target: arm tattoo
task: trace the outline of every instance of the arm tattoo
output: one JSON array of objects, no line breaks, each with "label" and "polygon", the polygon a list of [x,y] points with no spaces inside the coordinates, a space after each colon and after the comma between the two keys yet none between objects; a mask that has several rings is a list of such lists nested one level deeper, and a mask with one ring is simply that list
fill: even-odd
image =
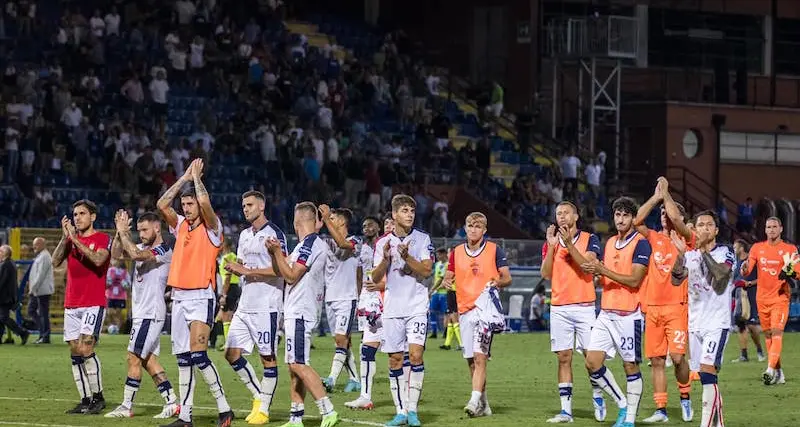
[{"label": "arm tattoo", "polygon": [[54,251],[52,255],[52,264],[56,267],[60,266],[66,258],[67,254],[67,248],[69,247],[69,243],[65,237],[62,237]]},{"label": "arm tattoo", "polygon": [[702,255],[704,263],[707,268],[712,280],[710,281],[715,292],[720,295],[724,292],[728,285],[731,273],[731,267],[725,263],[717,263],[708,252],[703,252]]},{"label": "arm tattoo", "polygon": [[683,254],[679,254],[673,267],[671,272],[672,278],[671,283],[676,286],[680,286],[685,279],[688,275],[688,270],[685,266],[685,259]]},{"label": "arm tattoo", "polygon": [[118,232],[115,236],[112,242],[111,251],[110,249],[112,259],[121,259],[124,255],[123,247],[122,246],[121,233]]},{"label": "arm tattoo", "polygon": [[165,192],[157,202],[157,206],[162,210],[168,208],[172,203],[172,202],[178,194],[185,183],[185,182],[181,177]]},{"label": "arm tattoo", "polygon": [[203,198],[209,198],[209,195],[201,179],[200,178],[196,178],[195,180],[194,178],[194,185],[196,194],[198,199]]},{"label": "arm tattoo", "polygon": [[91,263],[97,266],[103,265],[108,259],[110,255],[108,251],[104,249],[100,249],[96,251],[91,249],[76,239],[71,242]]},{"label": "arm tattoo", "polygon": [[146,250],[140,250],[133,242],[130,237],[130,233],[121,233],[120,236],[123,247],[126,253],[134,260],[140,261],[148,259],[152,256],[151,252]]}]

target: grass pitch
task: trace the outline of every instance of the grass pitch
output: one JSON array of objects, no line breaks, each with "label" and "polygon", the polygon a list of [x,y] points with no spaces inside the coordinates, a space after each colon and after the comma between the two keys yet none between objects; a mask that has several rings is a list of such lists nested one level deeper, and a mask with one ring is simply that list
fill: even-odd
[{"label": "grass pitch", "polygon": [[[545,420],[558,412],[560,407],[556,383],[556,359],[549,351],[549,337],[545,334],[510,334],[497,337],[493,344],[494,357],[489,368],[488,395],[495,415],[491,418],[467,419],[461,410],[469,397],[470,387],[467,368],[459,352],[438,350],[441,340],[429,340],[429,349],[425,355],[426,372],[420,416],[424,426],[527,426],[546,425]],[[79,400],[71,374],[68,347],[54,335],[54,345],[0,346],[0,425],[54,427],[111,426],[157,426],[160,420],[150,418],[158,412],[163,402],[149,379],[144,378],[140,392],[136,396],[133,419],[109,419],[97,416],[63,414]],[[720,385],[724,401],[725,421],[728,426],[788,427],[800,425],[800,412],[795,404],[800,394],[800,335],[788,333],[784,340],[784,364],[788,379],[786,385],[766,387],[759,381],[766,364],[752,361],[744,364],[728,363],[739,354],[735,336],[728,344]],[[340,384],[332,398],[344,426],[357,425],[381,425],[393,416],[393,404],[389,393],[385,356],[379,354],[374,397],[375,410],[366,412],[347,410],[342,403],[355,398],[358,394],[341,392],[347,375],[339,378]],[[104,336],[97,351],[103,365],[104,392],[110,411],[120,402],[126,373],[125,359],[128,336]],[[210,356],[218,368],[230,403],[238,417],[234,424],[242,427],[251,404],[250,396],[220,352],[210,351]],[[574,410],[575,426],[597,426],[591,407],[591,394],[582,358],[578,356],[574,362],[575,382]],[[212,426],[216,419],[215,405],[204,382],[200,381],[195,389],[195,426]],[[277,426],[287,422],[289,403],[287,370],[281,365],[278,393],[273,404],[270,425]],[[321,375],[327,376],[333,351],[332,338],[316,338],[312,358],[313,365]],[[648,366],[642,364],[645,387],[638,420],[648,417],[654,410]],[[169,353],[170,345],[168,337],[162,337],[162,362],[173,385],[178,383],[175,358]],[[669,425],[681,425],[677,392],[670,379]],[[700,384],[695,383],[692,395],[695,411],[694,426],[700,423]],[[619,359],[609,362],[619,382],[625,383]],[[310,395],[306,402],[306,413],[312,416],[318,413]],[[616,413],[615,405],[609,398],[609,420],[602,424],[610,426]],[[305,426],[319,426],[319,417],[306,417]],[[250,356],[253,366],[259,365],[257,356]]]}]

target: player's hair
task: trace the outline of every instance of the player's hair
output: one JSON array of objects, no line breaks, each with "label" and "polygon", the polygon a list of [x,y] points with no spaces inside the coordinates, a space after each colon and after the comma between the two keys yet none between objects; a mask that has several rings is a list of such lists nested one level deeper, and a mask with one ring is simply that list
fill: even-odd
[{"label": "player's hair", "polygon": [[436,253],[437,255],[441,254],[445,254],[445,256],[448,252],[449,251],[445,248],[443,247],[436,249]]},{"label": "player's hair", "polygon": [[337,209],[333,209],[331,213],[335,215],[343,217],[345,220],[346,224],[350,224],[352,220],[353,216],[353,214],[351,210],[346,208],[335,208]]},{"label": "player's hair", "polygon": [[381,220],[381,225],[383,225],[387,220],[391,220],[394,221],[393,217],[392,217],[391,213],[386,213],[388,214],[384,215],[382,222]]},{"label": "player's hair", "polygon": [[264,194],[259,191],[254,190],[250,190],[242,194],[242,199],[245,199],[249,197],[254,197],[259,200],[263,202],[267,201],[264,195]]},{"label": "player's hair", "polygon": [[190,197],[194,199],[197,199],[197,195],[194,187],[192,186],[182,191],[179,198]]},{"label": "player's hair", "polygon": [[567,206],[571,207],[574,213],[577,214],[579,213],[579,209],[577,207],[573,202],[566,200],[564,200],[557,204],[556,207],[557,208],[561,206]]},{"label": "player's hair", "polygon": [[160,223],[161,221],[159,215],[153,212],[145,212],[138,217],[137,221],[138,223],[147,222],[151,222]]},{"label": "player's hair", "polygon": [[402,208],[407,206],[412,208],[416,208],[416,203],[413,197],[403,194],[399,194],[392,197],[391,203],[392,211],[395,212]]},{"label": "player's hair", "polygon": [[712,217],[716,227],[719,227],[719,216],[712,210],[703,210],[695,215],[693,220],[695,224],[696,223],[698,218],[702,216],[708,216]]},{"label": "player's hair", "polygon": [[465,220],[465,224],[468,224],[473,221],[477,221],[482,223],[485,229],[487,227],[488,223],[488,221],[486,215],[480,212],[473,212],[469,214],[468,214]]},{"label": "player's hair", "polygon": [[766,217],[765,224],[770,221],[774,221],[777,222],[779,226],[782,226],[782,223],[781,219],[776,216],[772,216],[767,218]]},{"label": "player's hair", "polygon": [[635,216],[637,213],[638,208],[636,202],[632,198],[623,196],[618,198],[613,202],[612,207],[612,212],[616,212],[618,211]]},{"label": "player's hair", "polygon": [[295,217],[298,213],[302,213],[306,214],[314,220],[316,221],[318,213],[317,207],[314,203],[309,201],[307,201],[298,203],[295,207]]},{"label": "player's hair", "polygon": [[83,206],[88,210],[90,214],[97,214],[98,209],[97,208],[96,204],[90,200],[86,199],[81,199],[73,203],[72,208],[73,210],[77,208],[78,207]]},{"label": "player's hair", "polygon": [[745,252],[749,252],[751,246],[750,245],[746,240],[742,239],[737,239],[734,241],[734,245],[738,244],[742,247]]},{"label": "player's hair", "polygon": [[362,221],[362,226],[365,222],[370,221],[372,221],[376,223],[379,227],[382,226],[382,221],[380,221],[377,217],[371,216],[366,216]]}]

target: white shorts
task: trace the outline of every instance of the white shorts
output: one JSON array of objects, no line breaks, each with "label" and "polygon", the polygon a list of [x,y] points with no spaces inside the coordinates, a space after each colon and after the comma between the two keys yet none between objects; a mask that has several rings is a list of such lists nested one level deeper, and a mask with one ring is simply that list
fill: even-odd
[{"label": "white shorts", "polygon": [[550,311],[550,343],[552,352],[557,352],[574,349],[581,353],[589,345],[592,328],[595,322],[596,316],[594,305],[585,306],[574,304],[573,305],[557,306],[551,306]]},{"label": "white shorts", "polygon": [[352,326],[353,321],[357,318],[355,315],[357,300],[347,300],[345,301],[333,301],[325,303],[325,311],[329,329],[333,335],[342,335],[349,336]]},{"label": "white shorts", "polygon": [[370,325],[366,318],[367,317],[359,316],[359,323],[363,322],[364,326],[363,334],[362,339],[362,343],[381,343],[383,334],[383,319],[379,318],[376,322],[375,326]]},{"label": "white shorts", "polygon": [[285,346],[285,363],[290,364],[297,364],[310,365],[310,357],[312,330],[316,327],[318,322],[301,319],[286,318],[284,322],[285,337],[286,341]]},{"label": "white shorts", "polygon": [[213,326],[215,313],[215,299],[194,299],[192,300],[173,300],[172,305],[171,328],[171,333],[172,351],[174,355],[191,352],[191,347],[190,324],[195,321],[205,323],[210,327]]},{"label": "white shorts", "polygon": [[255,344],[260,355],[265,356],[275,355],[277,345],[278,312],[243,313],[237,309],[231,321],[225,347],[241,349],[245,355],[250,355]]},{"label": "white shorts", "polygon": [[64,313],[63,340],[66,342],[78,340],[81,335],[94,336],[96,340],[99,338],[104,320],[106,308],[99,306],[91,306],[93,307],[65,308]]},{"label": "white shorts", "polygon": [[697,330],[689,332],[690,369],[696,371],[700,371],[700,365],[705,365],[714,366],[718,371],[721,367],[725,348],[729,334],[729,329],[712,329],[708,330]]},{"label": "white shorts", "polygon": [[644,322],[640,310],[625,316],[601,310],[591,331],[588,351],[604,351],[608,358],[612,358],[618,352],[624,362],[631,362],[640,363],[642,359],[642,339]]},{"label": "white shorts", "polygon": [[425,314],[410,317],[396,318],[383,318],[383,334],[381,342],[382,352],[391,354],[408,351],[408,345],[412,344],[424,346],[426,341],[427,323],[428,316]]},{"label": "white shorts", "polygon": [[478,353],[490,357],[490,353],[493,336],[492,332],[484,333],[479,330],[479,317],[476,309],[473,309],[459,316],[459,326],[461,335],[461,339],[463,347],[462,352],[464,358],[467,359],[473,358],[475,353]]},{"label": "white shorts", "polygon": [[143,359],[147,358],[151,354],[158,356],[160,353],[160,336],[166,320],[160,319],[133,319],[128,348],[128,352],[134,354]]}]

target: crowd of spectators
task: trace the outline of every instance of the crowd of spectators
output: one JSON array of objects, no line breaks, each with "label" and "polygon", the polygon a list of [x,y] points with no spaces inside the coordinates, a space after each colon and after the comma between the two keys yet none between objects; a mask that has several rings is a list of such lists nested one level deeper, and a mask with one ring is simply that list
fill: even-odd
[{"label": "crowd of spectators", "polygon": [[[239,169],[237,162],[224,164],[216,159],[228,157],[258,162],[255,174],[225,190],[234,193],[253,185],[272,197],[272,212],[278,222],[288,224],[291,203],[300,196],[356,208],[359,214],[375,215],[385,210],[394,184],[413,184],[420,207],[419,225],[444,238],[458,233],[447,217],[447,205],[426,189],[429,183],[483,184],[489,179],[490,147],[486,137],[456,151],[449,136],[452,125],[446,115],[437,71],[411,59],[409,42],[402,32],[388,33],[372,55],[357,57],[332,40],[322,49],[310,46],[303,35],[290,34],[280,22],[285,12],[280,2],[238,0],[155,2],[114,1],[93,10],[84,7],[92,2],[67,3],[56,19],[37,18],[35,1],[8,2],[0,36],[6,35],[6,53],[0,61],[3,70],[1,124],[5,127],[2,157],[2,181],[17,185],[26,202],[14,204],[14,216],[27,219],[52,219],[60,215],[52,186],[107,188],[120,196],[110,199],[136,213],[151,209],[159,193],[174,182],[192,158],[204,157],[213,168]],[[176,117],[173,98],[194,94],[210,99],[184,117]],[[493,111],[502,100],[502,89],[494,89]],[[36,56],[28,51],[33,45],[42,47]]]}]

